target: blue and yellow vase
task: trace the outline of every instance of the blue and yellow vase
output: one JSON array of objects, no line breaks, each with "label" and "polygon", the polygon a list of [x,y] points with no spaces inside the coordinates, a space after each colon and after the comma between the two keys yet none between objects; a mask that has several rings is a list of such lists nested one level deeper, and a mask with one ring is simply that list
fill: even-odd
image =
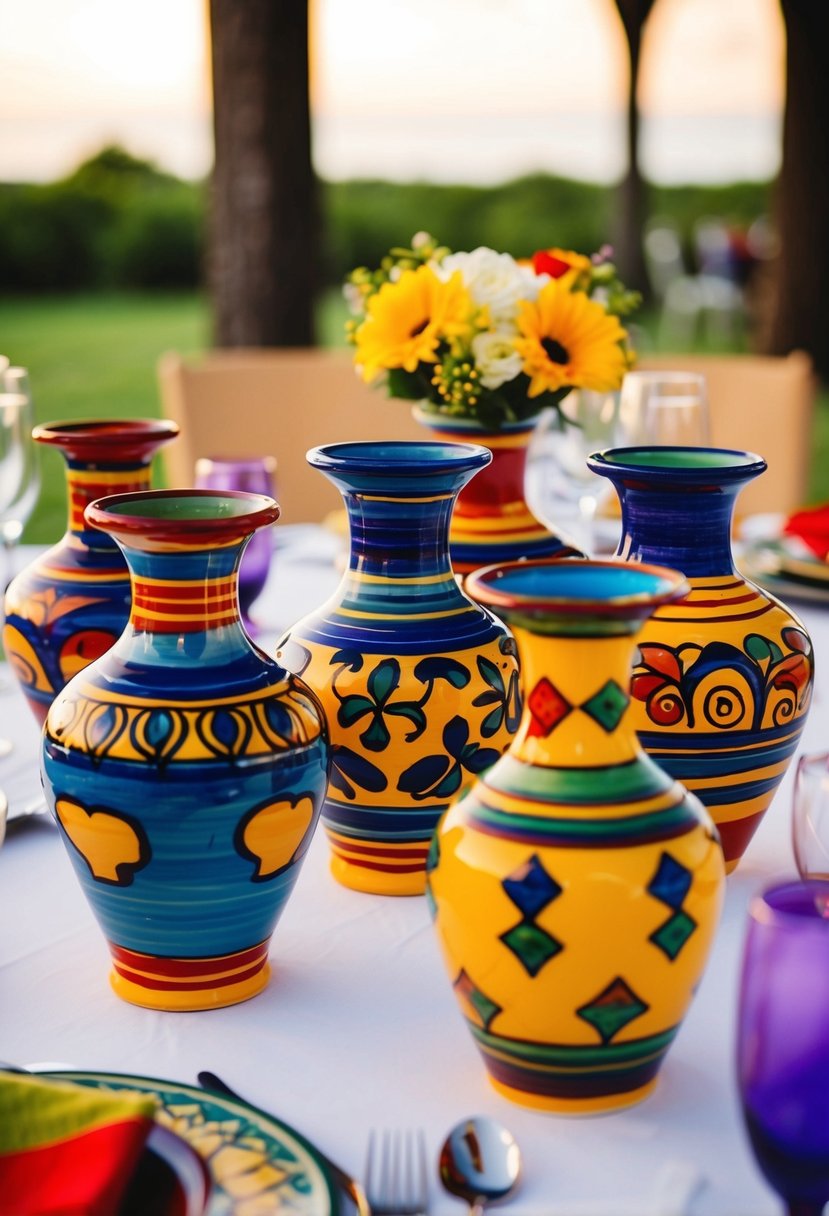
[{"label": "blue and yellow vase", "polygon": [[814,674],[813,646],[802,622],[781,602],[741,576],[735,568],[731,550],[731,527],[735,499],[742,486],[765,471],[766,461],[751,452],[709,448],[642,447],[611,449],[589,458],[590,469],[612,481],[621,500],[623,532],[617,555],[627,560],[662,563],[684,572],[691,590],[681,601],[659,607],[643,629],[634,669],[632,718],[647,753],[702,800],[718,827],[729,873],[736,867],[769,806],[799,744],[810,705]]},{"label": "blue and yellow vase", "polygon": [[461,591],[449,561],[448,525],[459,489],[493,458],[485,448],[466,444],[368,442],[334,444],[311,450],[308,461],[336,484],[345,497],[352,545],[348,565],[339,589],[328,603],[296,624],[279,644],[277,659],[309,684],[321,698],[328,718],[332,745],[332,770],[323,816],[333,853],[332,873],[344,885],[363,891],[400,896],[424,892],[425,863],[434,826],[454,795],[500,756],[517,728],[519,717],[516,647],[507,629]]},{"label": "blue and yellow vase", "polygon": [[114,647],[71,680],[51,705],[45,724],[42,769],[47,800],[86,895],[109,942],[113,962],[112,985],[118,995],[138,1005],[164,1010],[194,1010],[229,1005],[256,995],[267,983],[269,938],[295,882],[318,819],[327,780],[329,749],[322,709],[305,684],[252,645],[240,623],[237,585],[239,561],[249,536],[275,521],[280,509],[271,498],[251,494],[182,490],[113,496],[86,507],[86,524],[104,530],[119,543],[131,571],[133,591],[129,623]]},{"label": "blue and yellow vase", "polygon": [[702,804],[647,757],[638,742],[628,711],[631,656],[640,627],[654,609],[679,597],[687,588],[681,574],[662,568],[564,559],[493,567],[468,578],[469,592],[509,622],[518,643],[524,708],[520,728],[508,751],[447,813],[436,832],[430,857],[428,887],[438,937],[457,1000],[495,1087],[507,1097],[533,1107],[567,1113],[599,1111],[630,1105],[648,1094],[700,980],[718,920],[724,888],[724,862],[716,832]]},{"label": "blue and yellow vase", "polygon": [[156,449],[178,436],[178,426],[171,421],[147,419],[109,420],[51,422],[33,428],[34,440],[59,450],[65,459],[68,503],[67,531],[61,540],[17,575],[6,591],[3,644],[11,666],[38,721],[42,724],[53,698],[66,682],[110,647],[125,627],[130,612],[130,579],[126,563],[114,539],[89,527],[84,518],[85,507],[99,497],[146,490],[150,488],[151,462]]}]

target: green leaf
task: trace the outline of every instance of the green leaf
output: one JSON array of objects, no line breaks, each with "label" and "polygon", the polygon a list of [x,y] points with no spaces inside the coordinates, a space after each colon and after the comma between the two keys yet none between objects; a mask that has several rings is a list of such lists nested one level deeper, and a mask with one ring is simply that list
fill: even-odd
[{"label": "green leaf", "polygon": [[399,663],[394,657],[382,661],[369,675],[367,683],[369,693],[378,705],[383,705],[394,690],[398,687],[400,679],[400,668]]},{"label": "green leaf", "polygon": [[483,679],[502,696],[505,694],[505,687],[501,673],[497,665],[483,655],[479,655],[477,659],[477,665],[480,673]]},{"label": "green leaf", "polygon": [[772,655],[771,643],[765,638],[758,634],[750,634],[745,637],[744,643],[745,649],[749,656],[759,662],[769,659]]},{"label": "green leaf", "polygon": [[357,694],[346,696],[341,702],[337,714],[337,719],[339,724],[344,727],[349,727],[358,721],[368,713],[374,712],[374,703],[366,697]]},{"label": "green leaf", "polygon": [[454,687],[459,689],[469,684],[470,676],[469,670],[462,664],[455,660],[439,656],[431,656],[420,661],[414,669],[414,676],[423,683],[429,683],[437,679],[444,679]]},{"label": "green leaf", "polygon": [[399,368],[389,369],[387,381],[388,393],[393,398],[416,401],[424,398],[424,388],[421,380],[417,373],[411,373]]}]

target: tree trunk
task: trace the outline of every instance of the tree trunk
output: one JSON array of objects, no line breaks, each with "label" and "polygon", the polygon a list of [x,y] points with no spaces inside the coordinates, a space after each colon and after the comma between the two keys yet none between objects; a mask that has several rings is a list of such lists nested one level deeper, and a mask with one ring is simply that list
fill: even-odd
[{"label": "tree trunk", "polygon": [[770,332],[767,346],[770,353],[783,354],[800,348],[811,354],[817,371],[823,378],[829,377],[829,169],[829,80],[826,70],[826,46],[829,39],[829,8],[816,0],[780,0],[787,32],[786,63],[786,97],[784,114],[782,163],[776,191],[776,222],[780,245],[776,268]]},{"label": "tree trunk", "polygon": [[315,182],[311,159],[307,0],[210,0],[214,105],[215,161],[212,184],[209,247],[209,277],[214,307],[215,343],[220,346],[301,346],[313,344],[313,302],[316,283],[317,214]]},{"label": "tree trunk", "polygon": [[626,37],[629,61],[629,74],[626,121],[627,170],[616,191],[613,236],[616,263],[623,278],[627,285],[647,293],[649,285],[643,246],[643,231],[647,213],[646,191],[639,165],[639,112],[637,94],[643,29],[655,0],[616,0]]}]

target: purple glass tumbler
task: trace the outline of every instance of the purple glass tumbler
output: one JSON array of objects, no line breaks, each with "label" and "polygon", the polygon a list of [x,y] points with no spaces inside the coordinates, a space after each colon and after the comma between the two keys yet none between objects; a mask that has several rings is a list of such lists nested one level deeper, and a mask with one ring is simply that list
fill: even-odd
[{"label": "purple glass tumbler", "polygon": [[786,1203],[789,1216],[820,1216],[829,1197],[829,921],[823,913],[829,893],[829,881],[809,880],[778,884],[752,899],[743,957],[738,1020],[737,1067],[743,1112],[754,1154],[767,1181]]},{"label": "purple glass tumbler", "polygon": [[[276,459],[271,456],[245,458],[202,457],[197,460],[195,470],[195,487],[218,490],[237,490],[275,496]],[[272,529],[263,529],[253,535],[244,552],[239,571],[239,599],[242,622],[247,632],[254,637],[261,631],[250,616],[251,607],[262,591],[266,583],[273,555]]]}]

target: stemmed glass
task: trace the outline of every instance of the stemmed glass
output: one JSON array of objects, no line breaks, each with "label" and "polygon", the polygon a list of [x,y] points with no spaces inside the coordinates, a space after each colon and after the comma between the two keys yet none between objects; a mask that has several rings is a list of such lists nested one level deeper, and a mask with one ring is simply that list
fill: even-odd
[{"label": "stemmed glass", "polygon": [[[203,457],[196,460],[195,483],[197,488],[246,491],[273,496],[276,461],[272,456],[241,459]],[[250,616],[250,609],[266,584],[273,555],[272,529],[263,529],[253,535],[244,552],[239,570],[239,602],[242,621],[247,632],[254,637],[260,633],[259,628]]]},{"label": "stemmed glass", "polygon": [[577,389],[563,400],[559,411],[544,411],[540,417],[529,450],[527,470],[527,493],[529,504],[541,520],[557,531],[563,526],[587,553],[594,548],[596,511],[601,501],[613,493],[609,483],[588,469],[586,459],[595,451],[623,445],[627,441],[621,429],[619,393]]},{"label": "stemmed glass", "polygon": [[0,375],[0,538],[6,557],[3,587],[7,586],[13,576],[14,555],[25,525],[34,509],[40,489],[39,458],[38,446],[31,437],[35,421],[33,400],[29,387],[28,373],[22,367],[7,367]]},{"label": "stemmed glass", "polygon": [[796,770],[793,799],[792,830],[792,843],[798,872],[802,878],[813,878],[829,880],[829,752],[801,756]]},{"label": "stemmed glass", "polygon": [[710,442],[710,424],[706,381],[704,375],[678,370],[653,371],[644,370],[629,372],[623,379],[619,406],[619,423],[626,446],[704,446]]},{"label": "stemmed glass", "polygon": [[[13,574],[13,553],[37,499],[40,484],[37,447],[32,438],[34,419],[34,409],[25,369],[6,364],[0,371],[0,539],[6,555],[6,566],[2,582],[3,594]],[[0,755],[6,755],[14,746],[8,738],[0,738]]]},{"label": "stemmed glass", "polygon": [[750,905],[748,930],[744,947],[738,1016],[737,1071],[744,1116],[753,1151],[764,1177],[785,1202],[789,1216],[820,1216],[829,1197],[829,920],[822,914],[829,898],[829,881],[809,880],[776,885],[755,898]]}]

